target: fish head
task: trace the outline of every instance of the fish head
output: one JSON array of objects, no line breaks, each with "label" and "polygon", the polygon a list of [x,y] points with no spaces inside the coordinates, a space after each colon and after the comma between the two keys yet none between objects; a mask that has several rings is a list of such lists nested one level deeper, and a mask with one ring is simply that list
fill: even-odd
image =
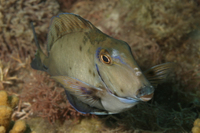
[{"label": "fish head", "polygon": [[150,100],[153,96],[154,88],[146,78],[137,64],[132,54],[131,50],[129,46],[126,42],[112,38],[108,38],[100,45],[96,48],[95,59],[95,66],[99,76],[104,85],[108,92],[117,97],[122,101],[126,103],[127,102],[136,101],[134,100],[141,101],[146,101]]}]

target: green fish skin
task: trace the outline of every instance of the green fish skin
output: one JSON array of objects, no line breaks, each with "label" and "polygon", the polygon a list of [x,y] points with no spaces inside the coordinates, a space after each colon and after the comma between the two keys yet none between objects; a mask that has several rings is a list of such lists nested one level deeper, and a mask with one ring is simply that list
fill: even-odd
[{"label": "green fish skin", "polygon": [[[72,106],[79,112],[100,115],[114,114],[122,112],[129,109],[141,101],[149,101],[153,96],[154,90],[154,86],[164,81],[171,70],[173,63],[167,63],[156,66],[143,73],[137,64],[131,52],[129,45],[123,41],[115,39],[103,33],[88,21],[75,14],[66,13],[62,13],[52,19],[48,34],[47,49],[48,55],[45,55],[36,41],[37,49],[38,47],[35,57],[31,63],[33,69],[44,71],[50,74],[52,78],[61,84],[64,88],[68,99]],[[35,39],[37,41],[36,36],[34,31]],[[146,77],[150,79],[148,81]],[[153,82],[152,86],[150,82]]]}]

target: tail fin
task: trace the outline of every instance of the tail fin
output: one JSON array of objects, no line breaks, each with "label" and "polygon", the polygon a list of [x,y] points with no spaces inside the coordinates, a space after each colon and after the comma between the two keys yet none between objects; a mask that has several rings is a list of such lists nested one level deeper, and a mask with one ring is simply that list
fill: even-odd
[{"label": "tail fin", "polygon": [[37,39],[37,38],[34,27],[32,22],[31,21],[32,31],[33,29],[34,38],[36,45],[38,49],[35,55],[35,58],[32,60],[31,65],[32,68],[37,70],[41,70],[44,71],[43,62],[46,57],[46,56],[43,52],[41,48]]}]

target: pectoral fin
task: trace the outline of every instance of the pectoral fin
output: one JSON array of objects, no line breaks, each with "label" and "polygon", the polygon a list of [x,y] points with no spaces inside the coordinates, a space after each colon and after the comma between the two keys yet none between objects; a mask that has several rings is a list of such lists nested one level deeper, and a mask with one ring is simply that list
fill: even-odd
[{"label": "pectoral fin", "polygon": [[163,64],[157,65],[151,68],[144,72],[144,74],[151,84],[155,87],[159,84],[165,81],[170,73],[172,73],[175,67],[175,63],[165,63]]},{"label": "pectoral fin", "polygon": [[61,84],[62,84],[66,91],[66,94],[68,99],[73,107],[78,111],[83,113],[87,113],[103,115],[108,114],[102,105],[101,101],[101,97],[103,94],[103,90],[99,88],[97,88],[77,79],[66,76],[53,76],[52,78],[54,79]]}]

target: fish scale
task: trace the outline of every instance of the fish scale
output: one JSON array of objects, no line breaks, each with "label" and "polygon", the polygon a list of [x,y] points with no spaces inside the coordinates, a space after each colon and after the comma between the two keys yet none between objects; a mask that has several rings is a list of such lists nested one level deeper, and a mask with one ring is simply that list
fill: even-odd
[{"label": "fish scale", "polygon": [[[127,110],[139,103],[143,101],[148,101],[153,97],[154,89],[150,82],[155,86],[165,80],[168,74],[172,72],[173,67],[173,63],[169,63],[161,64],[151,68],[146,72],[142,72],[135,60],[128,44],[123,41],[115,39],[103,33],[88,21],[75,14],[63,13],[52,18],[51,24],[49,28],[47,46],[48,56],[45,55],[41,49],[37,41],[36,42],[38,49],[34,59],[31,64],[33,69],[44,71],[50,74],[52,78],[61,84],[64,88],[68,99],[72,106],[78,111],[82,113],[89,113],[99,115],[116,114]],[[35,41],[37,39],[34,31]]]}]

